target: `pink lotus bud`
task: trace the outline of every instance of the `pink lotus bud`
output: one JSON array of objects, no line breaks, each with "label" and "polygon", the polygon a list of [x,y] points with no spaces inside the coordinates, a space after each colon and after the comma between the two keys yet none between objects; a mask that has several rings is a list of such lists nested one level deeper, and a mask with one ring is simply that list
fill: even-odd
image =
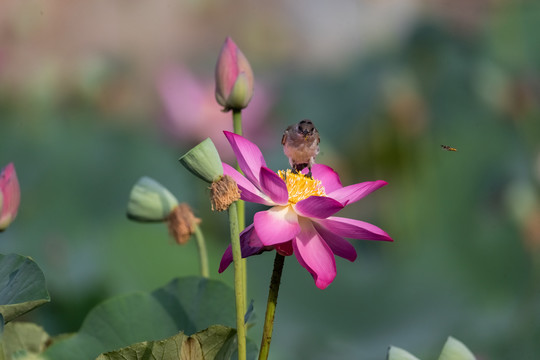
[{"label": "pink lotus bud", "polygon": [[215,70],[216,86],[215,94],[217,102],[224,107],[224,111],[235,110],[241,110],[247,106],[253,94],[254,82],[252,69],[247,59],[230,37],[227,37],[221,50]]},{"label": "pink lotus bud", "polygon": [[9,163],[0,173],[0,232],[6,229],[16,216],[20,202],[20,188],[15,169],[13,163]]}]

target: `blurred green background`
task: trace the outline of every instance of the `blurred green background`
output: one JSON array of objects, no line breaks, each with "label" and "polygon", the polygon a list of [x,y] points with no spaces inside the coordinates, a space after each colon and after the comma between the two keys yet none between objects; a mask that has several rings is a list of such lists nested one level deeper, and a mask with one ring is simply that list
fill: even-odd
[{"label": "blurred green background", "polygon": [[[338,276],[331,286],[322,292],[294,258],[286,258],[270,358],[276,359],[383,359],[388,345],[400,346],[423,358],[435,358],[449,334],[461,340],[481,359],[535,359],[540,351],[540,52],[535,35],[540,29],[540,2],[515,0],[423,0],[257,2],[253,1],[115,1],[8,0],[0,3],[0,166],[14,162],[21,185],[21,205],[17,219],[0,238],[0,252],[30,255],[43,269],[53,301],[25,317],[41,324],[52,334],[77,330],[89,309],[109,296],[140,290],[153,290],[177,276],[199,274],[195,243],[175,246],[164,225],[142,225],[126,220],[125,209],[129,190],[141,175],[153,177],[194,208],[208,241],[212,277],[232,283],[232,269],[217,275],[218,262],[227,244],[227,215],[210,212],[207,187],[178,164],[178,157],[209,135],[229,162],[234,162],[220,132],[233,127],[213,99],[213,69],[222,43],[229,34],[252,63],[257,83],[255,96],[244,116],[245,135],[259,144],[271,168],[280,169],[288,165],[279,143],[285,126],[309,117],[319,129],[322,139],[319,160],[340,172],[344,184],[384,178],[390,184],[343,211],[342,215],[371,222],[389,232],[395,243],[353,241],[359,255],[355,263],[337,259]],[[248,259],[249,291],[259,320],[248,336],[259,343],[273,256],[268,253]],[[260,207],[248,205],[247,223]],[[443,151],[440,144],[456,147],[458,152]]]}]

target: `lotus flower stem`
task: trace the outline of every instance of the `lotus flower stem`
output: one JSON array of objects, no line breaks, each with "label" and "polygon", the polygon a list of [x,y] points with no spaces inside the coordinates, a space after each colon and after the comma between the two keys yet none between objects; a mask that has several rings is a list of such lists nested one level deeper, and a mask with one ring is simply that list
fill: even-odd
[{"label": "lotus flower stem", "polygon": [[[242,135],[242,119],[241,110],[233,110],[233,128],[235,134]],[[245,204],[243,200],[239,200],[238,203],[238,213],[239,227],[241,232],[245,227]],[[241,171],[237,163],[237,170]]]},{"label": "lotus flower stem", "polygon": [[[234,133],[242,136],[242,115],[240,109],[232,109],[233,119],[233,125]],[[243,200],[239,200],[237,203],[238,215],[239,230],[242,231],[245,227],[245,204]],[[244,287],[243,292],[246,297],[244,299],[244,305],[248,304],[247,303],[247,270],[246,260],[242,258],[243,267],[242,265],[243,281],[243,285]],[[241,171],[238,164],[236,165],[237,170]],[[244,308],[244,313],[246,310]]]},{"label": "lotus flower stem", "polygon": [[206,278],[209,278],[209,268],[207,251],[204,237],[202,231],[200,230],[200,226],[196,226],[195,231],[195,238],[197,243],[200,260],[201,277],[202,276]]},{"label": "lotus flower stem", "polygon": [[266,360],[268,357],[272,335],[275,312],[280,283],[281,276],[284,264],[285,257],[276,252],[276,256],[274,262],[274,267],[271,279],[264,325],[259,356],[259,360]]},{"label": "lotus flower stem", "polygon": [[241,110],[234,110],[232,111],[233,115],[233,125],[234,133],[238,134],[239,135],[243,135],[242,132],[242,119]]},{"label": "lotus flower stem", "polygon": [[237,327],[238,349],[238,360],[246,360],[246,330],[244,318],[245,310],[245,296],[244,291],[245,287],[244,282],[244,262],[241,256],[241,251],[239,235],[238,211],[236,202],[233,202],[228,209],[230,226],[231,243],[233,256],[234,270],[234,284],[236,303],[236,317]]}]

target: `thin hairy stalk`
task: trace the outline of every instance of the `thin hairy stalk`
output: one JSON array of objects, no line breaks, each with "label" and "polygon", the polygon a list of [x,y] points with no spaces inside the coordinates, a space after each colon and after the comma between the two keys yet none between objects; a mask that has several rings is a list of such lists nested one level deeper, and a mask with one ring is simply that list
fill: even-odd
[{"label": "thin hairy stalk", "polygon": [[208,258],[205,241],[202,231],[200,230],[200,226],[195,227],[195,236],[198,248],[199,255],[200,259],[200,266],[201,276],[208,278],[209,276],[209,269]]},{"label": "thin hairy stalk", "polygon": [[244,320],[245,308],[244,280],[243,269],[244,262],[241,256],[241,251],[239,235],[238,212],[236,202],[233,202],[228,209],[230,226],[231,244],[233,256],[234,272],[234,285],[236,305],[236,316],[238,345],[238,360],[246,360],[246,329]]},{"label": "thin hairy stalk", "polygon": [[268,357],[270,345],[272,337],[273,326],[280,283],[284,262],[284,256],[276,252],[276,256],[274,262],[274,267],[270,283],[268,299],[262,338],[259,356],[259,360],[266,360]]},{"label": "thin hairy stalk", "polygon": [[[242,117],[241,110],[232,110],[233,118],[233,129],[235,134],[242,135]],[[245,227],[245,204],[243,200],[239,200],[237,203],[239,228],[241,232]],[[244,305],[248,304],[247,303],[247,268],[246,259],[242,259],[243,264],[242,268],[243,272],[243,284],[244,288],[243,291],[245,295],[244,301]],[[238,163],[236,169],[241,172]],[[246,311],[246,309],[243,310]]]}]

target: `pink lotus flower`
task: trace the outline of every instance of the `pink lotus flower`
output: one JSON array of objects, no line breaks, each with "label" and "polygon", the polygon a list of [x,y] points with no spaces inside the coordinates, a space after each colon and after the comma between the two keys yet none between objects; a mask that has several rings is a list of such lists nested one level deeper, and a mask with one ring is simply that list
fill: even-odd
[{"label": "pink lotus flower", "polygon": [[247,59],[230,37],[227,37],[219,55],[215,71],[216,84],[215,95],[217,102],[224,107],[224,111],[228,111],[232,109],[241,110],[247,106],[253,94],[254,82],[253,72]]},{"label": "pink lotus flower", "polygon": [[16,217],[20,201],[20,189],[19,184],[13,163],[9,163],[0,173],[0,231],[4,231]]},{"label": "pink lotus flower", "polygon": [[[301,174],[293,174],[291,170],[275,173],[267,167],[261,152],[256,145],[241,136],[228,132],[224,132],[232,147],[244,176],[232,167],[224,163],[224,173],[233,177],[237,183],[243,200],[271,206],[269,210],[257,212],[254,216],[254,221],[240,234],[242,257],[259,254],[264,251],[275,249],[281,254],[287,256],[294,253],[299,262],[313,277],[318,288],[324,289],[332,282],[336,275],[335,254],[353,262],[357,256],[355,249],[345,238],[372,240],[394,241],[383,230],[371,224],[357,220],[332,216],[346,206],[358,200],[388,183],[380,180],[365,182],[343,187],[337,173],[326,165],[314,164],[312,168],[312,179]],[[219,272],[223,272],[233,260],[230,245],[222,257]]]}]

